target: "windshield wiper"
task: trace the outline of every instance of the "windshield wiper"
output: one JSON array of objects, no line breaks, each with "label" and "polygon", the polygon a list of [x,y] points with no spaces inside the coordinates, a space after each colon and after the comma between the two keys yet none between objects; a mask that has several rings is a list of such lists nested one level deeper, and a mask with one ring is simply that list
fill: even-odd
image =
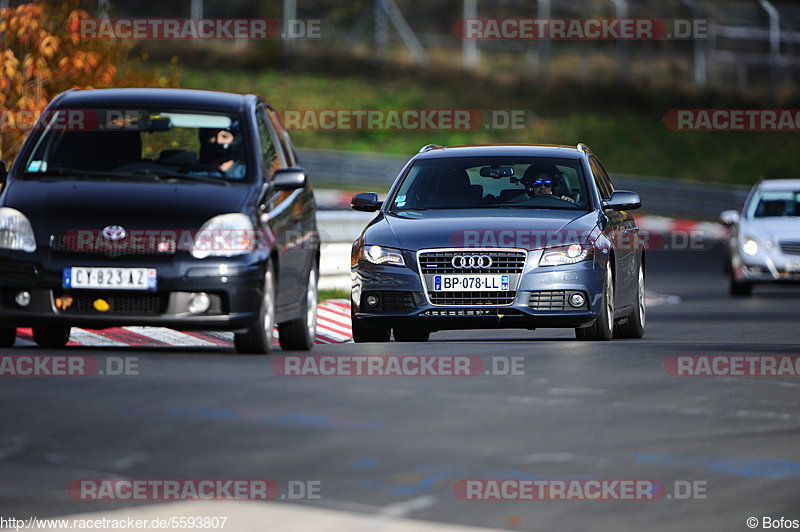
[{"label": "windshield wiper", "polygon": [[169,178],[189,180],[199,181],[226,186],[230,186],[230,182],[222,177],[201,176],[197,175],[164,170],[147,169],[143,169],[133,172],[137,175],[154,176],[160,178]]}]

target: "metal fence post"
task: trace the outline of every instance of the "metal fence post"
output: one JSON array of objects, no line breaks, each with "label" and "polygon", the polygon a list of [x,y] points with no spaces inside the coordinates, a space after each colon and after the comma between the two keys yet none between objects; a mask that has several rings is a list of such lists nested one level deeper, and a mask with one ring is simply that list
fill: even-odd
[{"label": "metal fence post", "polygon": [[[473,69],[477,69],[479,62],[479,58],[478,43],[476,39],[465,38],[465,35],[462,35],[462,64],[464,68]],[[463,0],[463,20],[477,19],[477,0]]]},{"label": "metal fence post", "polygon": [[[693,76],[695,89],[704,89],[707,85],[707,58],[708,36],[704,39],[699,39],[695,36],[693,45],[694,55]],[[686,5],[691,9],[693,22],[702,18],[703,12],[699,5],[693,0],[683,0]]]},{"label": "metal fence post", "polygon": [[[551,44],[547,34],[538,42],[539,70],[540,78],[543,80],[547,80],[549,76],[550,64],[550,58]],[[539,19],[549,19],[551,16],[551,0],[538,0],[538,13],[537,15]]]},{"label": "metal fence post", "polygon": [[767,0],[759,0],[759,4],[768,14],[770,22],[770,35],[771,67],[772,81],[773,89],[778,87],[779,81],[780,53],[780,16],[778,10]]},{"label": "metal fence post", "polygon": [[[628,42],[624,39],[618,40],[618,66],[621,74],[629,70],[630,56],[630,51]],[[628,16],[628,5],[626,0],[612,0],[615,6],[616,12],[616,17],[619,19],[626,19]]]}]

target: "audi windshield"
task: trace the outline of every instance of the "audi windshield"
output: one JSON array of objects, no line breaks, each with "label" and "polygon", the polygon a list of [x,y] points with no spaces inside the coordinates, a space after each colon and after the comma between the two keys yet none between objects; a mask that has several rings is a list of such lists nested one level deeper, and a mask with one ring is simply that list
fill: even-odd
[{"label": "audi windshield", "polygon": [[556,209],[588,211],[589,203],[581,161],[577,159],[538,158],[530,157],[486,157],[468,158],[458,158],[418,159],[408,172],[397,192],[391,200],[390,211],[410,211],[440,209],[477,209],[516,208]]}]

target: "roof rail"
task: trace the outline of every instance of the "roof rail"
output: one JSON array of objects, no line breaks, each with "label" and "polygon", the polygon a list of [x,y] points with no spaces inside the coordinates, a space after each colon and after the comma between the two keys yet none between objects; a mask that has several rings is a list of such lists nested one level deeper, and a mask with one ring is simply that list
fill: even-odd
[{"label": "roof rail", "polygon": [[591,151],[588,146],[584,143],[578,143],[577,146],[577,150],[586,153],[591,153]]},{"label": "roof rail", "polygon": [[436,149],[441,149],[444,147],[443,146],[435,144],[430,144],[425,146],[424,146],[420,149],[418,153],[424,153],[431,150]]}]

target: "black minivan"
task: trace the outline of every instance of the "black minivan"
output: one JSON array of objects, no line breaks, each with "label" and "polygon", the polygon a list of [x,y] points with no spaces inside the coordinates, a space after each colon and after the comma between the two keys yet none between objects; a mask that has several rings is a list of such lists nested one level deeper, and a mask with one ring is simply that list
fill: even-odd
[{"label": "black minivan", "polygon": [[278,325],[280,345],[285,349],[311,349],[315,340],[319,251],[313,191],[286,132],[273,109],[257,96],[182,89],[72,90],[55,97],[29,135],[9,171],[0,163],[0,347],[13,346],[17,327],[32,327],[34,340],[41,346],[58,347],[67,343],[71,326],[94,328],[135,325],[167,327],[180,330],[222,330],[235,332],[235,348],[242,353],[268,353],[273,342],[273,328]]}]

